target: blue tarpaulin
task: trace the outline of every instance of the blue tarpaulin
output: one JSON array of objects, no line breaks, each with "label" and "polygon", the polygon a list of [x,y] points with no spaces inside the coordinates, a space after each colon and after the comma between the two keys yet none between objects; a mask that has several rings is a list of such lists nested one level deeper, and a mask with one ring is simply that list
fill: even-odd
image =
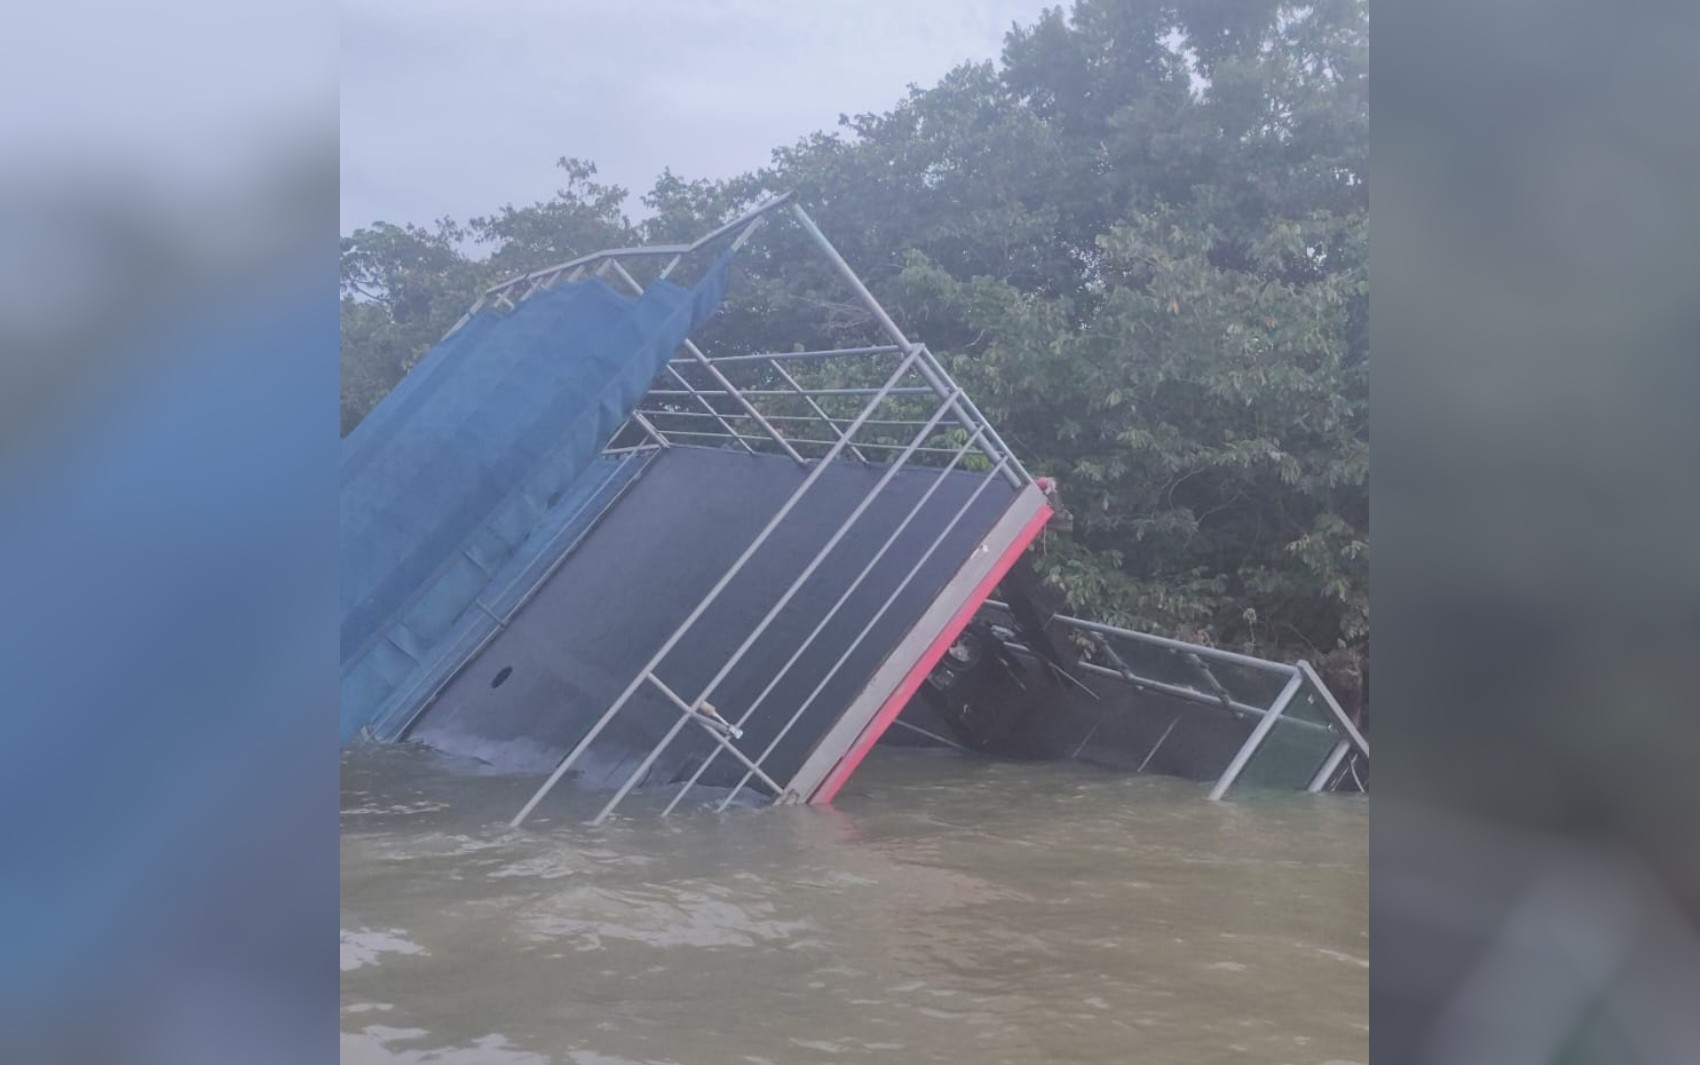
[{"label": "blue tarpaulin", "polygon": [[[601,499],[603,491],[573,493],[574,482],[588,471],[688,334],[718,309],[732,260],[728,251],[691,288],[660,280],[632,299],[599,280],[569,283],[536,293],[508,313],[484,309],[428,354],[343,442],[341,484],[341,586],[342,734],[345,742],[359,732],[395,692],[408,685],[440,641],[547,520],[575,495]],[[597,477],[599,485],[618,479],[607,467]]]}]

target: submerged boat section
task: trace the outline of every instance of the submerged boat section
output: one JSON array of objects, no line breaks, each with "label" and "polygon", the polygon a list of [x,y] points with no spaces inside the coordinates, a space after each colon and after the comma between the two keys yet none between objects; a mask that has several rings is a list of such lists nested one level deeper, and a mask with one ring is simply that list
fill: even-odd
[{"label": "submerged boat section", "polygon": [[1045,586],[1023,558],[966,630],[903,713],[893,743],[948,745],[1008,758],[1081,761],[1127,771],[1160,773],[1210,783],[1209,798],[1221,799],[1233,788],[1264,787],[1312,791],[1367,791],[1369,742],[1308,662],[1279,662],[1062,615],[1058,594]]},{"label": "submerged boat section", "polygon": [[[1052,512],[1045,495],[933,354],[903,333],[800,206],[782,197],[688,245],[610,249],[495,286],[343,444],[343,738],[416,741],[544,779],[512,821],[520,825],[564,779],[605,793],[600,822],[635,788],[666,789],[669,809],[707,791],[723,806],[754,793],[780,803],[829,801],[959,638]],[[766,227],[803,237],[878,333],[849,346],[803,351],[782,336],[753,353],[693,339],[721,307],[742,247]]]}]

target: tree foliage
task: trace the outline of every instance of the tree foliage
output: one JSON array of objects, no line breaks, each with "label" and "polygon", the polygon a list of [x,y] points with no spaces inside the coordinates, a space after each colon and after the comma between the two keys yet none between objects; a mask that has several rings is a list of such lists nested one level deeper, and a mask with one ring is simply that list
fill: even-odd
[{"label": "tree foliage", "polygon": [[[1364,644],[1368,635],[1368,12],[1364,0],[1080,0],[1009,32],[1000,62],[965,65],[883,113],[842,117],[839,127],[775,151],[769,167],[725,181],[688,180],[666,171],[642,201],[649,215],[635,224],[624,215],[625,191],[596,184],[591,165],[562,159],[568,181],[554,200],[457,225],[369,227],[344,240],[344,426],[352,425],[494,280],[615,243],[688,239],[774,192],[792,189],[898,319],[942,357],[1034,472],[1056,476],[1076,521],[1071,538],[1049,538],[1041,565],[1081,613],[1255,651],[1319,654]],[[868,325],[823,269],[780,236],[751,246],[734,304],[716,328],[716,342],[736,346],[745,320],[808,345],[840,342]]]}]

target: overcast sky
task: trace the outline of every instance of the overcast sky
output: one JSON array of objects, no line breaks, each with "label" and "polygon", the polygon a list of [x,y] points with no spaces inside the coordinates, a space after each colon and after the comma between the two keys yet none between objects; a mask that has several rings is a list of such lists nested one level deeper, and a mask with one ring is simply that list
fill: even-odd
[{"label": "overcast sky", "polygon": [[903,0],[343,0],[341,81],[341,197],[343,233],[376,220],[425,223],[447,214],[458,219],[549,197],[559,186],[556,158],[575,155],[596,162],[602,179],[630,189],[629,210],[665,166],[684,177],[726,177],[767,163],[771,149],[835,124],[839,114],[885,110],[913,83],[929,85],[961,61],[994,59],[1012,22],[1027,24],[1055,0]]}]

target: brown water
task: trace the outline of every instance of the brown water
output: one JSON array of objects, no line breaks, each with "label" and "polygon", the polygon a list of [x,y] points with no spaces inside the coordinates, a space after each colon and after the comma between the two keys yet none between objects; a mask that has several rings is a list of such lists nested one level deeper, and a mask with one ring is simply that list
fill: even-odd
[{"label": "brown water", "polygon": [[878,749],[832,808],[752,809],[653,817],[654,800],[628,801],[618,822],[585,828],[592,800],[558,791],[518,833],[504,826],[537,781],[464,773],[421,751],[382,748],[346,755],[343,774],[342,931],[343,1063],[789,1065],[835,1062],[1108,1062],[1291,1065],[1368,1062],[1367,800],[1282,794],[1210,804],[1199,786],[1167,778],[1118,776],[1078,766],[996,764],[922,752]]}]

